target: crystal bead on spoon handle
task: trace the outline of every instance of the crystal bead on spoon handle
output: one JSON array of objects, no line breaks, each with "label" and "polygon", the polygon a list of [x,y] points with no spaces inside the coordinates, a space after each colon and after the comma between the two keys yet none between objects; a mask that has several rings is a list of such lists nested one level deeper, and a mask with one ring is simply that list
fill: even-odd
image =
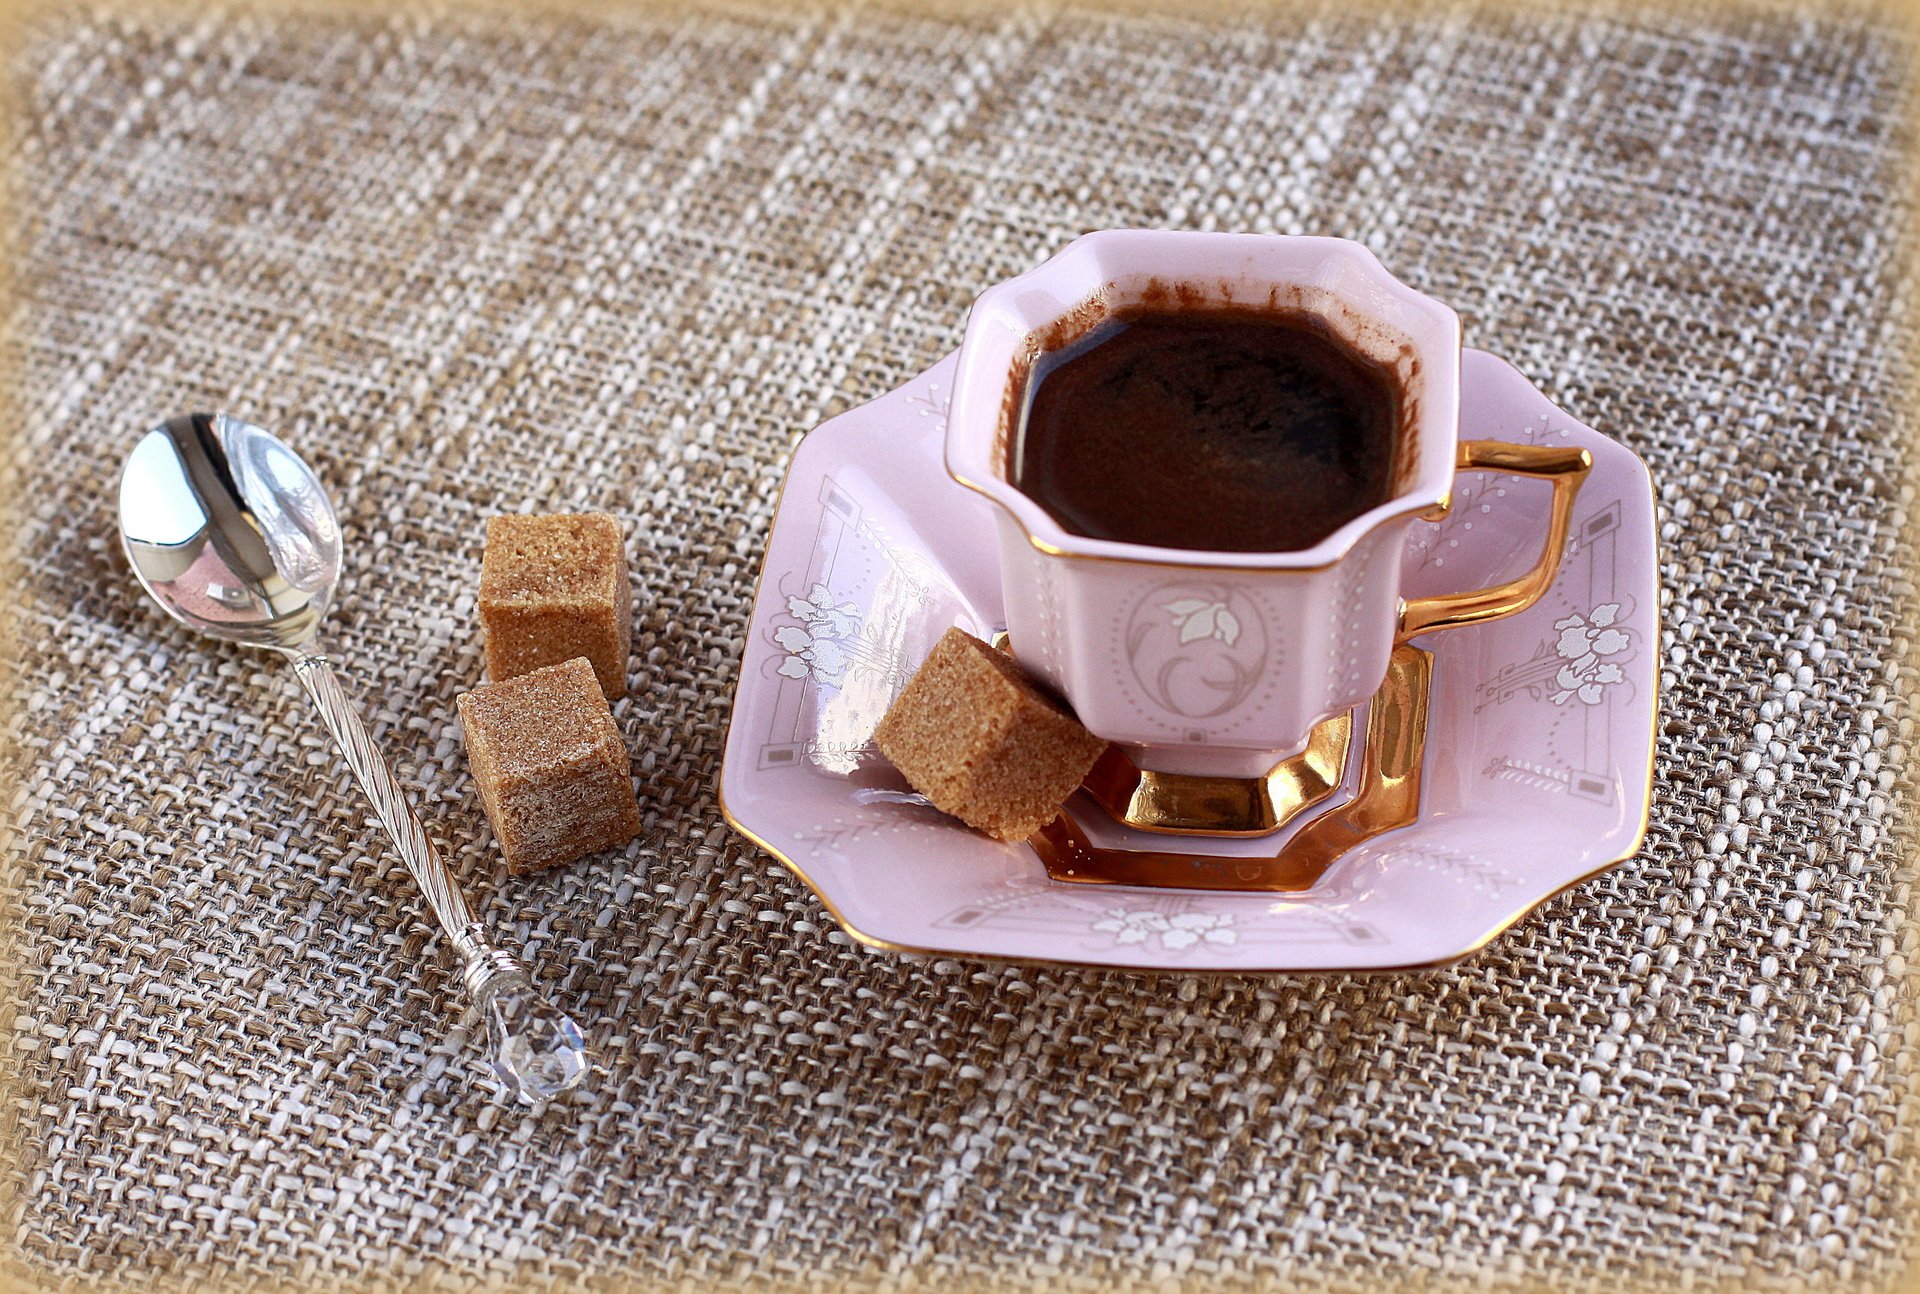
[{"label": "crystal bead on spoon handle", "polygon": [[588,1069],[588,1053],[578,1024],[538,992],[520,959],[494,945],[478,920],[338,682],[325,656],[303,646],[287,650],[296,674],[374,808],[379,819],[464,964],[462,979],[489,1028],[490,1066],[510,1093],[520,1102],[537,1103],[577,1086]]}]

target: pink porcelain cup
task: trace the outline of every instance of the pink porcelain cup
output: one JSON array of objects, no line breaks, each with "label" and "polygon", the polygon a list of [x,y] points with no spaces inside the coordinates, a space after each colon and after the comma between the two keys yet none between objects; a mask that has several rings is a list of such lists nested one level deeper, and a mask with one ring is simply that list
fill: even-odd
[{"label": "pink porcelain cup", "polygon": [[[1522,612],[1549,588],[1563,550],[1572,501],[1591,463],[1585,451],[1461,440],[1458,412],[1460,328],[1453,310],[1392,278],[1365,247],[1335,238],[1117,229],[1082,236],[1040,267],[984,291],[973,307],[961,346],[945,446],[948,472],[997,504],[996,537],[1012,648],[1019,660],[1063,696],[1092,731],[1126,748],[1136,765],[1159,773],[1257,778],[1306,745],[1316,724],[1365,702],[1382,683],[1394,644],[1416,635]],[[1311,548],[1284,552],[1198,552],[1095,539],[1070,533],[1012,483],[1008,459],[1027,369],[1038,352],[1095,326],[1111,309],[1143,299],[1309,311],[1362,354],[1391,368],[1403,392],[1392,498],[1343,525]],[[1458,470],[1486,470],[1547,478],[1555,490],[1541,558],[1527,574],[1499,586],[1409,601],[1400,596],[1402,550],[1414,522],[1444,516]]]}]

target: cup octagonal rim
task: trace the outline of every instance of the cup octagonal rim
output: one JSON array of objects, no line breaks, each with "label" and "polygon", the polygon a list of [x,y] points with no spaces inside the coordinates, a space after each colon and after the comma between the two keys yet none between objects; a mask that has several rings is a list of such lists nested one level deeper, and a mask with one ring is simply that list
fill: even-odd
[{"label": "cup octagonal rim", "polygon": [[[1461,336],[1458,316],[1450,307],[1395,278],[1368,248],[1351,240],[1329,236],[1116,229],[1084,233],[1032,270],[989,287],[975,298],[960,347],[944,443],[945,467],[955,481],[985,496],[1022,529],[1033,548],[1052,556],[1219,570],[1309,571],[1337,565],[1368,535],[1386,525],[1444,509],[1451,495],[1457,446]],[[1415,350],[1418,370],[1412,456],[1406,480],[1391,498],[1349,520],[1311,547],[1279,552],[1232,552],[1174,548],[1093,538],[1069,532],[1036,502],[1013,485],[1004,467],[1001,425],[1014,365],[1035,334],[1122,284],[1156,278],[1218,284],[1231,300],[1232,288],[1268,290],[1275,283],[1301,284],[1353,312],[1354,325],[1400,339]]]}]

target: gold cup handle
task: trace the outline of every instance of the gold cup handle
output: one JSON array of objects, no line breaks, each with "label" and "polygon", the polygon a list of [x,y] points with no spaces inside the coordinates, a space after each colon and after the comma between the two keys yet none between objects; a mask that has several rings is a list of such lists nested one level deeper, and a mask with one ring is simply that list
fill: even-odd
[{"label": "gold cup handle", "polygon": [[1492,471],[1549,480],[1553,489],[1551,516],[1542,556],[1531,571],[1506,583],[1475,590],[1412,599],[1402,602],[1398,638],[1402,642],[1424,633],[1487,621],[1528,610],[1544,595],[1557,576],[1571,522],[1573,504],[1592,467],[1592,455],[1585,449],[1519,445],[1493,441],[1463,441],[1459,447],[1456,470]]}]

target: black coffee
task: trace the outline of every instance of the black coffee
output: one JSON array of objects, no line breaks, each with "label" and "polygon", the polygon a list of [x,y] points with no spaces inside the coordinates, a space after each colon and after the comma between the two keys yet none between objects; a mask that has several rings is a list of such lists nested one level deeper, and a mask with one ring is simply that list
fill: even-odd
[{"label": "black coffee", "polygon": [[1352,351],[1312,315],[1246,309],[1176,310],[1121,312],[1072,344],[1037,357],[1028,376],[1023,407],[1011,448],[1013,482],[1070,532],[1088,537],[1181,549],[1283,552],[1311,547],[1347,521],[1389,498],[1401,397],[1392,372]]}]

